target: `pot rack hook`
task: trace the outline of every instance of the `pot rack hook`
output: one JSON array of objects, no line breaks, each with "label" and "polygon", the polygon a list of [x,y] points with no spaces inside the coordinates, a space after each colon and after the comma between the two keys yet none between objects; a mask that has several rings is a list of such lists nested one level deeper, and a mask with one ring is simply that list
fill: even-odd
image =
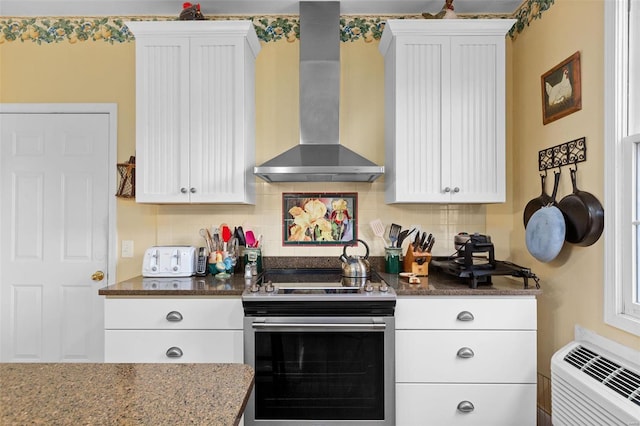
[{"label": "pot rack hook", "polygon": [[586,137],[582,137],[577,139],[552,147],[541,150],[538,153],[538,167],[539,171],[570,165],[574,165],[580,162],[586,161]]}]

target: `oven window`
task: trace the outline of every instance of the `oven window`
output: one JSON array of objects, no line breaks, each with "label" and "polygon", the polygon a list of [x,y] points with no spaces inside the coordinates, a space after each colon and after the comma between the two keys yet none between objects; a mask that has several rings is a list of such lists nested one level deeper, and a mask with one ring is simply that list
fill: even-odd
[{"label": "oven window", "polygon": [[255,396],[255,419],[326,420],[384,420],[384,333],[379,331],[363,332],[270,332],[255,332],[255,367],[256,373]]}]

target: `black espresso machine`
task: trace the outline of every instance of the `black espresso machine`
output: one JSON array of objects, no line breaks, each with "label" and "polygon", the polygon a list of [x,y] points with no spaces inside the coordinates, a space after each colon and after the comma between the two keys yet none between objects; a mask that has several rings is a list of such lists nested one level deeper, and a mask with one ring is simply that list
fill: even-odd
[{"label": "black espresso machine", "polygon": [[495,260],[494,247],[490,236],[477,233],[473,234],[459,233],[455,239],[456,254],[446,257],[436,257],[431,260],[430,267],[434,269],[460,278],[463,282],[467,282],[471,288],[475,288],[479,285],[492,285],[491,277],[498,275],[518,277],[523,279],[523,284],[525,289],[529,288],[529,278],[535,280],[536,288],[540,288],[538,277],[528,268],[506,261]]}]

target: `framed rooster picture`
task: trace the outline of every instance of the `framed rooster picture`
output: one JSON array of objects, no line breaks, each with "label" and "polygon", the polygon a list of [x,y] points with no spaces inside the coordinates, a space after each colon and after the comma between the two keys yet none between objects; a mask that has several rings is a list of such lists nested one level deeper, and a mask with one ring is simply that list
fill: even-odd
[{"label": "framed rooster picture", "polygon": [[541,76],[542,102],[543,122],[545,125],[561,118],[581,109],[581,81],[580,58],[580,52],[578,51]]}]

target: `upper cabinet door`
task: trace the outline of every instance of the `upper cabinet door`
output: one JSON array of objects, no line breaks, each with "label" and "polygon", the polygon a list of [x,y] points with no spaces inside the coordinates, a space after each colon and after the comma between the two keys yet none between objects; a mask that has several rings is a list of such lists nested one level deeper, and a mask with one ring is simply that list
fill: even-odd
[{"label": "upper cabinet door", "polygon": [[380,44],[380,49],[385,57],[385,197],[386,203],[482,203],[505,202],[505,72],[504,37],[514,20],[441,20],[437,21],[415,20],[388,20]]},{"label": "upper cabinet door", "polygon": [[136,39],[136,198],[138,202],[188,202],[189,176],[189,143],[190,139],[189,120],[190,109],[189,100],[189,42],[188,38],[168,37],[140,37]]},{"label": "upper cabinet door", "polygon": [[248,115],[246,110],[253,110],[253,98],[245,100],[245,82],[243,44],[244,40],[237,37],[205,37],[191,40],[192,64],[190,77],[191,87],[191,185],[197,189],[191,196],[192,202],[205,202],[216,200],[236,203],[245,201],[245,180],[254,181],[253,174],[249,177],[245,176],[246,169],[250,169],[247,159],[255,163],[254,146],[243,143],[247,134],[247,125],[253,126],[253,114]]},{"label": "upper cabinet door", "polygon": [[451,37],[451,113],[449,118],[451,152],[456,154],[452,156],[449,180],[452,189],[451,202],[488,203],[505,201],[506,172],[505,155],[505,78],[504,35],[499,36],[459,36]]},{"label": "upper cabinet door", "polygon": [[251,21],[165,21],[127,23],[136,37],[137,91],[136,147],[137,177],[136,200],[140,202],[163,203],[255,203],[255,178],[251,170],[255,162],[255,57],[261,48]]}]

